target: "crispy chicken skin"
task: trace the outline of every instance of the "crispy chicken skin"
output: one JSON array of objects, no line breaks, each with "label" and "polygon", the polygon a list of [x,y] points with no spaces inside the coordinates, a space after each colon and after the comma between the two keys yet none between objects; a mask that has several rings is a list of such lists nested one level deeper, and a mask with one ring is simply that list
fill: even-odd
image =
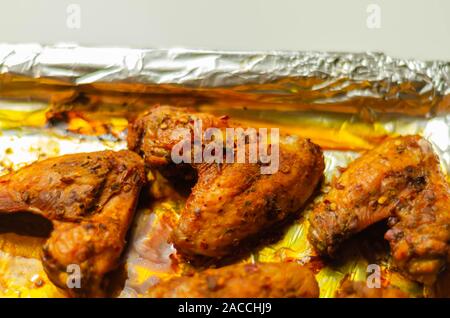
[{"label": "crispy chicken skin", "polygon": [[262,175],[258,164],[223,164],[220,169],[215,165],[199,165],[198,170],[198,181],[194,187],[182,213],[179,224],[172,234],[171,238],[179,251],[186,255],[203,255],[211,257],[220,257],[228,255],[234,252],[241,242],[254,237],[291,216],[301,208],[312,194],[320,180],[323,170],[322,154],[318,148],[307,140],[298,140],[282,143],[280,149],[280,169],[277,173],[270,175]]},{"label": "crispy chicken skin", "polygon": [[391,286],[387,287],[375,288],[369,288],[365,282],[360,281],[359,282],[346,280],[342,285],[336,293],[336,298],[409,298],[408,294],[405,293],[399,289]]},{"label": "crispy chicken skin", "polygon": [[384,238],[389,241],[394,262],[408,277],[426,284],[433,284],[437,276],[445,267],[449,257],[450,227],[450,199],[449,185],[440,170],[438,157],[434,154],[430,143],[418,136],[405,136],[387,140],[377,147],[351,163],[338,179],[333,181],[332,187],[321,203],[316,206],[310,218],[311,225],[309,235],[311,241],[321,254],[332,256],[341,242],[358,232],[383,219],[388,219],[389,229]]},{"label": "crispy chicken skin", "polygon": [[[44,267],[49,277],[54,283],[74,296],[103,296],[103,279],[105,274],[116,268],[120,256],[125,244],[125,238],[145,176],[143,160],[132,151],[104,151],[100,152],[72,154],[49,159],[34,163],[8,175],[0,177],[0,213],[32,212],[53,222],[53,230],[43,249],[42,258]],[[67,284],[68,275],[67,268],[70,264],[79,265],[81,270],[81,288],[68,289]]]},{"label": "crispy chicken skin", "polygon": [[145,113],[129,125],[128,132],[128,149],[132,150],[140,154],[144,159],[145,163],[153,167],[165,166],[171,163],[171,149],[183,138],[173,138],[172,133],[179,128],[186,128],[190,130],[193,135],[194,131],[194,122],[197,120],[201,121],[203,130],[210,128],[215,128],[224,129],[233,125],[226,115],[219,118],[210,114],[187,111],[175,107],[167,106],[157,106]]},{"label": "crispy chicken skin", "polygon": [[[318,146],[308,140],[292,137],[282,137],[280,142],[279,151],[279,170],[273,174],[261,174],[259,163],[192,164],[192,167],[197,171],[198,179],[182,213],[177,227],[170,236],[178,251],[188,258],[203,256],[214,258],[220,258],[237,252],[237,248],[260,235],[273,226],[284,221],[299,210],[313,193],[323,175],[324,164],[322,153]],[[185,112],[171,107],[155,107],[129,127],[129,148],[143,155],[148,166],[159,167],[170,164],[170,151],[176,141],[170,138],[170,131],[176,127],[187,127],[191,129],[194,117],[203,119],[203,128],[214,126],[225,128],[230,124],[227,118],[217,118],[207,114]]]},{"label": "crispy chicken skin", "polygon": [[240,264],[232,265],[216,269],[210,269],[197,273],[192,276],[187,276],[177,277],[160,283],[150,289],[147,296],[155,298],[282,298],[317,298],[319,295],[319,287],[312,272],[308,269],[296,263],[259,263],[255,264]]}]

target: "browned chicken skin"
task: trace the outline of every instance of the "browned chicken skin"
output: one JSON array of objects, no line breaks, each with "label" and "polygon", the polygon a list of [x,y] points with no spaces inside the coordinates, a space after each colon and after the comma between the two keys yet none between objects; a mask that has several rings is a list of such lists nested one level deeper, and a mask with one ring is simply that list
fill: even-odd
[{"label": "browned chicken skin", "polygon": [[333,182],[332,187],[321,203],[316,206],[310,218],[310,239],[321,254],[333,255],[340,243],[354,234],[381,220],[389,218],[390,229],[385,235],[385,239],[389,241],[394,262],[409,277],[426,284],[433,284],[437,276],[445,267],[449,259],[450,225],[450,196],[449,185],[440,170],[438,157],[434,154],[430,143],[418,136],[405,136],[388,140],[351,163],[338,179]]},{"label": "browned chicken skin", "polygon": [[199,119],[202,123],[202,130],[213,127],[218,128],[222,130],[233,125],[226,116],[218,118],[210,114],[204,113],[193,112],[169,106],[156,106],[133,122],[129,125],[128,132],[128,149],[132,150],[140,154],[144,159],[145,163],[153,167],[162,167],[171,163],[171,150],[182,138],[172,138],[172,133],[178,128],[188,128],[193,134],[194,130],[194,121]]},{"label": "browned chicken skin", "polygon": [[[261,174],[259,163],[233,163],[213,164],[201,163],[191,165],[198,173],[198,180],[181,214],[179,224],[170,237],[178,251],[189,257],[200,256],[219,258],[235,253],[242,243],[254,238],[297,212],[312,194],[322,177],[324,166],[323,157],[319,147],[307,140],[293,137],[283,137],[280,142],[279,151],[279,171],[273,174]],[[156,107],[141,117],[129,127],[129,148],[143,155],[146,164],[152,167],[163,167],[171,163],[170,155],[171,149],[180,140],[171,138],[171,133],[176,128],[189,128],[192,132],[194,119],[203,119],[203,129],[210,127],[224,128],[232,125],[226,117],[218,118],[207,114],[187,112],[171,107]]]},{"label": "browned chicken skin", "polygon": [[[132,218],[141,187],[145,179],[144,165],[141,158],[131,151],[105,151],[101,152],[71,154],[34,163],[8,175],[0,177],[0,213],[32,212],[53,222],[53,230],[43,249],[43,265],[50,279],[58,286],[77,296],[103,296],[102,282],[105,274],[116,268],[120,256],[125,244],[125,236]],[[68,289],[67,284],[68,275],[67,266],[71,264],[79,265],[81,270],[81,288]]]},{"label": "browned chicken skin", "polygon": [[391,286],[387,287],[373,288],[369,288],[365,282],[360,281],[356,282],[347,280],[342,285],[336,294],[336,298],[409,298],[408,294],[404,293],[400,289]]},{"label": "browned chicken skin", "polygon": [[216,269],[210,269],[197,273],[192,276],[187,276],[177,277],[160,283],[149,290],[148,297],[163,298],[282,298],[317,298],[319,295],[319,287],[312,272],[306,268],[296,263],[259,263],[255,264],[240,264],[232,265]]}]

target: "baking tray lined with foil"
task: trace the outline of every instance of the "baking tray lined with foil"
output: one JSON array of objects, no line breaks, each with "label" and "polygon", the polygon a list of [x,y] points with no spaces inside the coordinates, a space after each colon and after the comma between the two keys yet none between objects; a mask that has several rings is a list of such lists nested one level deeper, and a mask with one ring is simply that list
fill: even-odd
[{"label": "baking tray lined with foil", "polygon": [[[197,51],[178,49],[162,50],[100,49],[71,46],[44,47],[37,45],[0,45],[0,157],[2,174],[39,159],[70,153],[108,149],[124,149],[128,121],[154,104],[167,104],[227,116],[250,127],[280,128],[281,132],[309,138],[324,149],[326,168],[322,192],[326,192],[332,176],[363,152],[372,148],[388,136],[410,134],[419,134],[431,141],[441,160],[443,170],[447,172],[450,164],[449,95],[449,62],[424,62],[391,58],[382,54],[354,54],[303,52],[238,53]],[[310,205],[291,225],[279,233],[277,238],[258,247],[239,262],[274,261],[296,261],[308,265],[315,271],[322,297],[332,297],[344,279],[365,280],[367,265],[375,263],[381,266],[383,283],[394,285],[416,296],[425,294],[421,286],[405,278],[392,267],[387,247],[380,234],[382,224],[348,243],[347,252],[338,262],[325,263],[316,255],[306,237]],[[176,256],[176,249],[166,241],[186,198],[173,190],[164,178],[155,172],[147,190],[154,199],[140,203],[123,260],[124,282],[116,294],[123,297],[145,296],[146,291],[159,280],[200,270]],[[63,296],[45,276],[36,251],[42,240],[11,233],[1,233],[1,274],[0,294],[4,296]]]}]

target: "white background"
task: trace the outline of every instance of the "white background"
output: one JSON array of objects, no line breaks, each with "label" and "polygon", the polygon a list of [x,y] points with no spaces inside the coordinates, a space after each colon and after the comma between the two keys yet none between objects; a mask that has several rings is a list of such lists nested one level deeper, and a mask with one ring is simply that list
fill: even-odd
[{"label": "white background", "polygon": [[[0,4],[0,42],[18,43],[23,42],[38,42],[44,44],[67,42],[100,46],[159,47],[180,47],[237,50],[316,50],[339,51],[381,51],[397,57],[450,60],[450,0],[281,0],[275,1],[253,0],[177,0],[2,0]],[[381,27],[377,29],[367,28],[368,4],[379,4],[381,11]],[[80,29],[72,29],[67,26],[67,8],[69,4],[78,4],[81,11]]]}]

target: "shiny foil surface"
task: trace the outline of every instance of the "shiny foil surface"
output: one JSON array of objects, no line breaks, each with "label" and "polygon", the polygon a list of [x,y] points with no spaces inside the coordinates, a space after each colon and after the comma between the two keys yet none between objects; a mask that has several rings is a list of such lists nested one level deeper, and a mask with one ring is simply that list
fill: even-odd
[{"label": "shiny foil surface", "polygon": [[[438,61],[425,62],[393,58],[380,53],[266,52],[220,52],[179,49],[149,50],[112,48],[87,48],[71,45],[46,47],[34,44],[18,45],[0,44],[0,174],[5,174],[33,161],[63,154],[108,149],[126,149],[126,124],[140,112],[157,103],[191,108],[219,115],[226,115],[251,127],[280,128],[281,132],[309,138],[324,149],[326,167],[322,193],[326,192],[332,177],[354,159],[389,136],[411,134],[419,134],[431,141],[441,160],[443,171],[448,174],[450,164],[450,62]],[[186,198],[176,192],[162,176],[154,171],[149,173],[150,184],[145,194],[154,199],[140,203],[131,231],[122,266],[127,275],[124,285],[115,294],[120,297],[145,297],[149,288],[161,280],[203,269],[182,260],[167,240]],[[321,297],[333,297],[343,280],[366,280],[368,264],[379,264],[382,270],[382,284],[396,286],[416,297],[432,295],[434,291],[423,290],[422,286],[406,279],[392,267],[388,248],[377,227],[349,244],[339,261],[326,263],[317,256],[306,238],[310,205],[301,212],[299,218],[276,238],[255,249],[243,262],[270,261],[297,261],[313,269],[321,289]],[[48,279],[40,263],[40,246],[46,240],[0,231],[0,297],[65,297]]]}]

